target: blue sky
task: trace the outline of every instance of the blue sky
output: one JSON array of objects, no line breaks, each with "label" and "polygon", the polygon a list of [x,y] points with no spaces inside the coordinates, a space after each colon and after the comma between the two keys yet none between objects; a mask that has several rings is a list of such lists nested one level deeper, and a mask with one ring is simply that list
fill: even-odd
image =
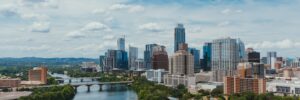
[{"label": "blue sky", "polygon": [[300,12],[300,1],[296,0],[1,0],[0,3],[0,53],[0,57],[26,57],[30,56],[43,57],[89,57],[96,58],[108,49],[116,49],[116,38],[126,35],[126,49],[130,45],[138,47],[141,58],[145,44],[154,43],[165,45],[171,56],[173,49],[174,28],[177,23],[184,23],[186,30],[186,40],[190,47],[201,49],[203,43],[212,41],[214,39],[225,37],[241,38],[245,43],[247,47],[252,47],[258,51],[262,52],[262,56],[266,55],[265,52],[270,51],[277,51],[281,56],[296,57],[300,57],[300,41],[297,36],[300,34]]}]

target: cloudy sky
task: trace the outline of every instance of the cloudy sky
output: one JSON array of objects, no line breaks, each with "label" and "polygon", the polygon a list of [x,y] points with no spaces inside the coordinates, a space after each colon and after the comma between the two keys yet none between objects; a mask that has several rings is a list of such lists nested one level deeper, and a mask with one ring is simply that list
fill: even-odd
[{"label": "cloudy sky", "polygon": [[203,43],[212,41],[214,39],[225,37],[241,38],[245,43],[247,47],[252,47],[266,55],[265,51],[276,51],[282,56],[295,57],[300,56],[300,40],[298,36],[300,36],[300,6],[300,0],[295,0],[270,0],[0,0],[0,57],[89,57],[96,58],[107,50],[116,48],[116,38],[126,35],[126,49],[130,45],[139,47],[140,57],[144,49],[144,45],[150,43],[155,43],[167,46],[169,54],[173,54],[174,28],[178,23],[183,23],[186,29],[186,40],[190,47],[201,49]]}]

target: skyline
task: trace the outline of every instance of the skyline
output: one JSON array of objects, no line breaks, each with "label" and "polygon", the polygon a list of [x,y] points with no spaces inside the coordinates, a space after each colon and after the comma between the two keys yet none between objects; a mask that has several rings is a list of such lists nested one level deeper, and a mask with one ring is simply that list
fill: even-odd
[{"label": "skyline", "polygon": [[264,57],[267,51],[277,51],[279,56],[298,57],[300,54],[296,49],[300,49],[300,41],[295,37],[300,30],[296,27],[300,24],[300,22],[296,19],[300,17],[299,8],[300,1],[294,0],[290,1],[274,0],[272,3],[267,0],[235,0],[231,1],[213,0],[205,0],[201,1],[193,0],[188,1],[158,0],[145,1],[139,0],[100,0],[102,1],[92,0],[88,1],[80,0],[73,1],[69,0],[2,0],[0,3],[0,37],[1,41],[0,46],[0,57],[29,57],[33,56],[38,57],[89,57],[96,58],[104,53],[108,49],[117,49],[117,38],[126,35],[126,51],[128,51],[128,45],[138,47],[141,56],[146,44],[155,43],[166,46],[168,54],[172,55],[174,48],[173,40],[174,36],[174,29],[178,23],[184,24],[186,32],[186,42],[191,47],[200,49],[202,54],[202,47],[205,42],[210,42],[221,37],[227,37],[240,38],[245,43],[246,47],[252,47],[257,51],[261,52]]}]

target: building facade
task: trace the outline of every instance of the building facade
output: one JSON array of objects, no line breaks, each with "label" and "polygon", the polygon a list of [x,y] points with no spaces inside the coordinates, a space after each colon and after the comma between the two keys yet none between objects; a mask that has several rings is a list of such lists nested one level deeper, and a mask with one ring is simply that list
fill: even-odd
[{"label": "building facade", "polygon": [[224,77],[224,94],[226,95],[230,95],[238,93],[251,92],[255,93],[256,94],[261,94],[266,93],[266,79],[250,78],[246,78],[227,76],[228,77]]},{"label": "building facade", "polygon": [[194,69],[195,73],[196,73],[200,72],[200,68],[201,70],[200,65],[200,50],[199,50],[195,48],[188,48],[188,52],[192,54],[194,57]]},{"label": "building facade", "polygon": [[243,50],[239,48],[241,47],[238,43],[236,39],[228,38],[221,38],[223,39],[219,39],[213,40],[212,47],[212,65],[213,77],[213,81],[220,82],[222,82],[224,76],[233,76],[235,73],[236,68],[241,59],[240,58],[240,50]]},{"label": "building facade", "polygon": [[153,50],[154,47],[158,45],[156,44],[148,44],[145,46],[144,57],[144,64],[146,65],[144,65],[146,69],[152,69],[152,64]]},{"label": "building facade", "polygon": [[187,44],[183,43],[179,45],[179,50],[175,52],[175,54],[174,55],[170,57],[169,64],[169,74],[165,75],[164,78],[164,84],[168,86],[175,87],[179,85],[180,84],[182,84],[188,87],[188,86],[195,85],[196,81],[195,83],[194,68],[194,59],[193,55],[188,52],[187,49],[188,48]]},{"label": "building facade", "polygon": [[271,67],[271,69],[275,69],[275,64],[277,56],[277,53],[273,51],[269,52],[267,52],[267,65],[268,63]]},{"label": "building facade", "polygon": [[124,38],[119,38],[117,41],[118,50],[122,50],[125,51],[125,38],[123,37]]},{"label": "building facade", "polygon": [[47,84],[47,73],[48,69],[45,67],[36,67],[31,70],[29,70],[28,75],[29,82],[30,81],[38,81],[42,84]]},{"label": "building facade", "polygon": [[135,60],[138,59],[138,48],[136,47],[129,46],[129,58],[128,62],[129,66],[128,64],[129,69],[134,70],[136,70]]},{"label": "building facade", "polygon": [[21,80],[19,79],[0,79],[0,88],[5,88],[18,87],[20,86]]},{"label": "building facade", "polygon": [[211,69],[211,65],[212,61],[211,63],[212,51],[212,43],[205,43],[203,47],[203,59],[201,63],[200,61],[202,69],[205,71],[210,71]]},{"label": "building facade", "polygon": [[157,45],[159,46],[155,46],[153,49],[152,62],[152,68],[155,69],[163,69],[167,71],[168,71],[169,64],[168,55],[165,49],[165,46]]},{"label": "building facade", "polygon": [[176,28],[175,26],[175,30],[174,35],[175,35],[174,38],[175,36],[174,43],[174,52],[178,51],[179,50],[179,46],[181,43],[185,43],[185,29],[183,24],[178,24]]}]

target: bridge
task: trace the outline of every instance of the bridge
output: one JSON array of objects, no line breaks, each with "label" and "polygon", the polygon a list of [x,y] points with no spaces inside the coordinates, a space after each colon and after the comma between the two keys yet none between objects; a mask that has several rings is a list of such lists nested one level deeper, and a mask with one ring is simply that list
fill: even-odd
[{"label": "bridge", "polygon": [[91,82],[77,83],[70,83],[71,87],[72,85],[77,92],[77,88],[80,86],[87,86],[87,91],[89,92],[90,91],[90,87],[94,85],[99,85],[99,91],[102,91],[103,89],[103,85],[110,85],[108,86],[112,89],[115,88],[115,85],[129,85],[134,81],[121,81],[117,82]]},{"label": "bridge", "polygon": [[67,78],[55,79],[57,81],[61,83],[64,83],[65,80],[68,80],[68,83],[72,83],[73,81],[71,80],[80,80],[80,82],[84,82],[84,79],[91,79],[91,81],[97,81],[95,80],[102,78],[100,77],[79,77],[73,78],[75,77],[71,77]]},{"label": "bridge", "polygon": [[76,89],[80,86],[87,86],[87,92],[90,92],[90,87],[94,85],[99,85],[99,91],[102,91],[103,89],[103,85],[109,85],[110,90],[111,89],[115,88],[116,85],[131,85],[133,81],[126,81],[110,82],[100,82],[94,81],[96,82],[87,82],[71,83],[64,84],[54,85],[50,85],[34,86],[29,86],[21,87],[13,88],[13,90],[16,90],[18,88],[30,88],[28,89],[37,88],[44,88],[57,86],[70,85],[75,89],[76,92],[78,90]]}]

